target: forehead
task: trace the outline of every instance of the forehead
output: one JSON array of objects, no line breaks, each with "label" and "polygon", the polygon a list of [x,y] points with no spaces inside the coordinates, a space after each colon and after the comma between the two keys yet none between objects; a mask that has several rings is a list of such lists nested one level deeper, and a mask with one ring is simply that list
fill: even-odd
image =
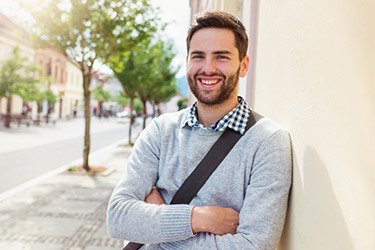
[{"label": "forehead", "polygon": [[203,28],[194,33],[190,42],[190,53],[193,51],[202,51],[208,53],[215,51],[227,50],[233,53],[239,53],[235,45],[235,36],[233,32],[229,29],[215,28]]}]

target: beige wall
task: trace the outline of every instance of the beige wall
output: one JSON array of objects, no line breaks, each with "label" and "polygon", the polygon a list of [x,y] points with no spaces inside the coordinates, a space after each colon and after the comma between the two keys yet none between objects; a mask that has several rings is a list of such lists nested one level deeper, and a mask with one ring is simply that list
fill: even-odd
[{"label": "beige wall", "polygon": [[[68,60],[67,60],[65,69],[66,78],[66,82],[63,84],[55,84],[50,87],[57,96],[58,96],[57,101],[55,105],[55,115],[57,116],[61,115],[61,118],[73,118],[73,112],[75,109],[80,113],[83,105],[83,92],[82,83],[83,83],[81,70],[80,70],[78,65]],[[60,108],[60,102],[62,106]],[[59,113],[61,108],[61,114]]]},{"label": "beige wall", "polygon": [[259,17],[257,41],[254,104],[255,109],[273,118],[288,128],[291,134],[294,152],[294,181],[289,214],[280,249],[295,250],[342,250],[349,249],[368,250],[375,249],[375,60],[375,1],[357,0],[315,0],[282,1],[270,0],[259,2]]}]

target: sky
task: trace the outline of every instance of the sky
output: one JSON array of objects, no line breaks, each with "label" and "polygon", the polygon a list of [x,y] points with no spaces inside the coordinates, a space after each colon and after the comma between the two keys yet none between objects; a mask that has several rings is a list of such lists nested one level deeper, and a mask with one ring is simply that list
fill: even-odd
[{"label": "sky", "polygon": [[161,18],[166,22],[171,22],[167,27],[166,33],[174,42],[178,53],[174,61],[175,65],[180,65],[181,67],[179,72],[178,77],[185,75],[186,63],[186,45],[185,40],[190,23],[190,13],[189,0],[153,0],[154,4],[160,7],[162,13]]},{"label": "sky", "polygon": [[[162,21],[169,23],[166,29],[166,36],[174,41],[175,46],[177,54],[173,63],[175,67],[180,66],[180,69],[177,75],[179,77],[185,75],[186,63],[185,64],[186,53],[186,49],[185,40],[188,28],[190,24],[190,13],[189,0],[151,0],[152,4],[160,7]],[[37,1],[35,0],[0,0],[0,11],[6,15],[11,18],[27,19],[27,13],[20,11],[18,2],[23,1]],[[106,71],[105,67],[101,67],[101,70]]]}]

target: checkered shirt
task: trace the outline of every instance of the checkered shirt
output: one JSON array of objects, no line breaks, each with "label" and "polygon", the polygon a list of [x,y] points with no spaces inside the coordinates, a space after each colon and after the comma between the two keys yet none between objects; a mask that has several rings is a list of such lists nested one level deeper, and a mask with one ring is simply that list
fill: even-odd
[{"label": "checkered shirt", "polygon": [[[233,129],[235,131],[244,134],[247,122],[251,112],[250,108],[247,105],[244,99],[240,96],[238,96],[238,105],[224,116],[218,120],[215,124],[208,127],[208,129],[215,131],[223,131],[227,128]],[[204,125],[200,124],[196,116],[197,107],[195,102],[189,110],[189,114],[187,120],[184,124],[186,124],[191,127],[198,127],[205,128]]]}]

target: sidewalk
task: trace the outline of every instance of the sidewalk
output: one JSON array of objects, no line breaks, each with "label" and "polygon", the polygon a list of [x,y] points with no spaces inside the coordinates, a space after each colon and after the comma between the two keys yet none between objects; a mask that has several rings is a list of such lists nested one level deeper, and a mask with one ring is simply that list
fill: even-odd
[{"label": "sidewalk", "polygon": [[0,250],[109,250],[120,250],[124,242],[112,239],[107,235],[106,226],[106,209],[109,198],[114,187],[121,175],[132,148],[124,146],[125,141],[120,141],[108,147],[91,154],[90,163],[94,165],[103,165],[109,168],[114,168],[113,172],[107,176],[89,176],[85,174],[77,174],[66,172],[60,173],[26,190],[0,201]]}]

